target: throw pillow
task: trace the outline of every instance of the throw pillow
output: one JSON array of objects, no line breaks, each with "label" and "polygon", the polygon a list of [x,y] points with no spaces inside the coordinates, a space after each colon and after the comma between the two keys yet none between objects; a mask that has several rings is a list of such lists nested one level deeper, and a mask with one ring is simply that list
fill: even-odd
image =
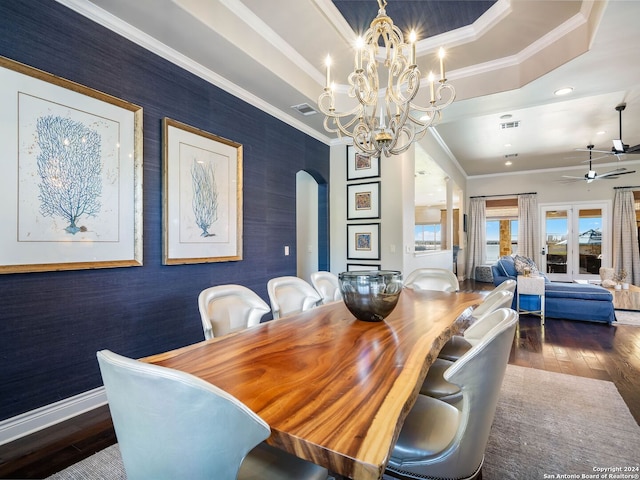
[{"label": "throw pillow", "polygon": [[504,276],[511,277],[517,277],[517,272],[514,265],[512,256],[505,256],[498,259],[498,264],[502,271]]},{"label": "throw pillow", "polygon": [[524,268],[529,268],[530,272],[532,276],[539,276],[539,271],[534,261],[527,257],[516,255],[514,258],[514,263],[516,270],[519,274],[524,274]]}]

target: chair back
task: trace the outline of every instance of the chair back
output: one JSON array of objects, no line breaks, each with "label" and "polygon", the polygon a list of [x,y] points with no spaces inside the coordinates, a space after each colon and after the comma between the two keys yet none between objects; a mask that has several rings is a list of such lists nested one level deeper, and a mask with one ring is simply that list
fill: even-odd
[{"label": "chair back", "polygon": [[420,268],[411,272],[406,278],[404,284],[407,287],[416,290],[433,290],[451,292],[455,292],[459,291],[459,283],[455,274],[450,270],[439,268]]},{"label": "chair back", "polygon": [[262,419],[235,398],[211,384],[189,374],[160,366],[148,364],[121,356],[107,350],[97,352],[98,360],[126,474],[129,480],[192,478],[222,478],[235,479],[242,461],[248,452],[270,435],[270,428]]},{"label": "chair back", "polygon": [[442,476],[449,478],[461,478],[469,474],[469,467],[482,465],[485,451],[513,341],[519,314],[510,308],[501,308],[490,314],[495,325],[480,341],[444,372],[444,379],[459,386],[463,395],[460,426],[455,439],[448,452],[449,468],[442,471]]},{"label": "chair back", "polygon": [[508,292],[502,292],[502,300],[494,305],[496,308],[486,313],[475,321],[470,327],[465,330],[464,335],[465,340],[474,345],[478,344],[482,340],[502,321],[502,316],[497,314],[494,312],[506,309],[508,310],[511,302],[512,293]]},{"label": "chair back", "polygon": [[504,289],[503,290],[493,291],[488,294],[484,299],[472,312],[472,316],[478,320],[499,308],[508,307],[512,304],[514,293]]},{"label": "chair back", "polygon": [[259,324],[263,316],[270,311],[269,306],[254,292],[248,288],[240,285],[220,285],[207,288],[199,293],[198,303],[205,339],[221,336],[231,332]]},{"label": "chair back", "polygon": [[319,271],[317,272],[313,272],[310,277],[312,285],[320,295],[322,299],[322,303],[324,304],[340,300],[343,300],[338,277],[332,273],[324,271]]},{"label": "chair back", "polygon": [[267,289],[273,315],[274,319],[279,318],[308,310],[317,306],[322,300],[317,291],[307,282],[295,276],[283,276],[270,279],[267,284]]},{"label": "chair back", "polygon": [[509,291],[514,294],[515,294],[515,290],[517,285],[517,281],[513,279],[507,279],[494,288],[490,294],[498,291],[505,290]]},{"label": "chair back", "polygon": [[420,395],[408,415],[390,458],[387,468],[392,474],[400,474],[402,478],[480,478],[484,455],[514,337],[518,315],[514,310],[502,308],[491,313],[487,318],[493,326],[489,333],[443,372],[443,380],[459,386],[463,398],[454,406],[433,398]]}]

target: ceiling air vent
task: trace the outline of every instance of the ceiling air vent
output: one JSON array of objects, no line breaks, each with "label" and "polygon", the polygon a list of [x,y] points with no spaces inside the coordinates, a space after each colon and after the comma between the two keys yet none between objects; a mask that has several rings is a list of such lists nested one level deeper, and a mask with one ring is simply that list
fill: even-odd
[{"label": "ceiling air vent", "polygon": [[510,158],[517,157],[518,155],[518,153],[514,153],[510,154],[505,154],[504,157],[506,158]]},{"label": "ceiling air vent", "polygon": [[520,126],[520,121],[514,121],[512,122],[508,122],[502,123],[500,124],[500,128],[503,129],[516,128]]},{"label": "ceiling air vent", "polygon": [[316,110],[308,104],[306,103],[302,103],[304,104],[295,105],[290,108],[292,108],[296,110],[303,115],[308,116],[308,115],[312,115],[318,113],[318,111]]}]

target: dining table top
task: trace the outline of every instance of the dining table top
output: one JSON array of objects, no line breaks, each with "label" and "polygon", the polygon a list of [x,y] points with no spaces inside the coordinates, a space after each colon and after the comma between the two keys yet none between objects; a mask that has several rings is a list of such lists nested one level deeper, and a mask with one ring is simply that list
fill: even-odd
[{"label": "dining table top", "polygon": [[353,479],[380,479],[405,418],[416,399],[429,367],[446,341],[466,325],[473,309],[482,299],[481,294],[419,291],[404,288],[394,311],[383,322],[367,322],[355,319],[341,300],[299,313],[141,360],[193,374],[233,395],[261,417],[271,428],[269,444],[328,468],[332,472]]}]

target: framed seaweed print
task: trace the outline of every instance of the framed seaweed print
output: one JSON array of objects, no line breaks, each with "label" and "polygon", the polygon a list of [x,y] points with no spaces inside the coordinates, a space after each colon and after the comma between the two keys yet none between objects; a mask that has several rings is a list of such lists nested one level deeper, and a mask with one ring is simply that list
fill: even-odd
[{"label": "framed seaweed print", "polygon": [[366,219],[375,219],[380,218],[380,181],[368,183],[347,185],[347,220]]},{"label": "framed seaweed print", "polygon": [[379,177],[380,175],[380,157],[373,157],[367,156],[361,153],[352,145],[347,145],[347,181]]},{"label": "framed seaweed print", "polygon": [[163,155],[163,263],[167,265],[233,261],[242,260],[242,218],[243,192],[242,172],[243,150],[240,144],[165,117],[163,121],[164,144]]},{"label": "framed seaweed print", "polygon": [[142,265],[142,108],[133,104],[0,56],[0,142],[3,146],[3,173],[0,177],[1,218],[0,241],[0,273],[15,273],[136,266]]},{"label": "framed seaweed print", "polygon": [[373,223],[369,224],[347,224],[347,260],[357,259],[364,260],[380,260],[380,223]]}]

